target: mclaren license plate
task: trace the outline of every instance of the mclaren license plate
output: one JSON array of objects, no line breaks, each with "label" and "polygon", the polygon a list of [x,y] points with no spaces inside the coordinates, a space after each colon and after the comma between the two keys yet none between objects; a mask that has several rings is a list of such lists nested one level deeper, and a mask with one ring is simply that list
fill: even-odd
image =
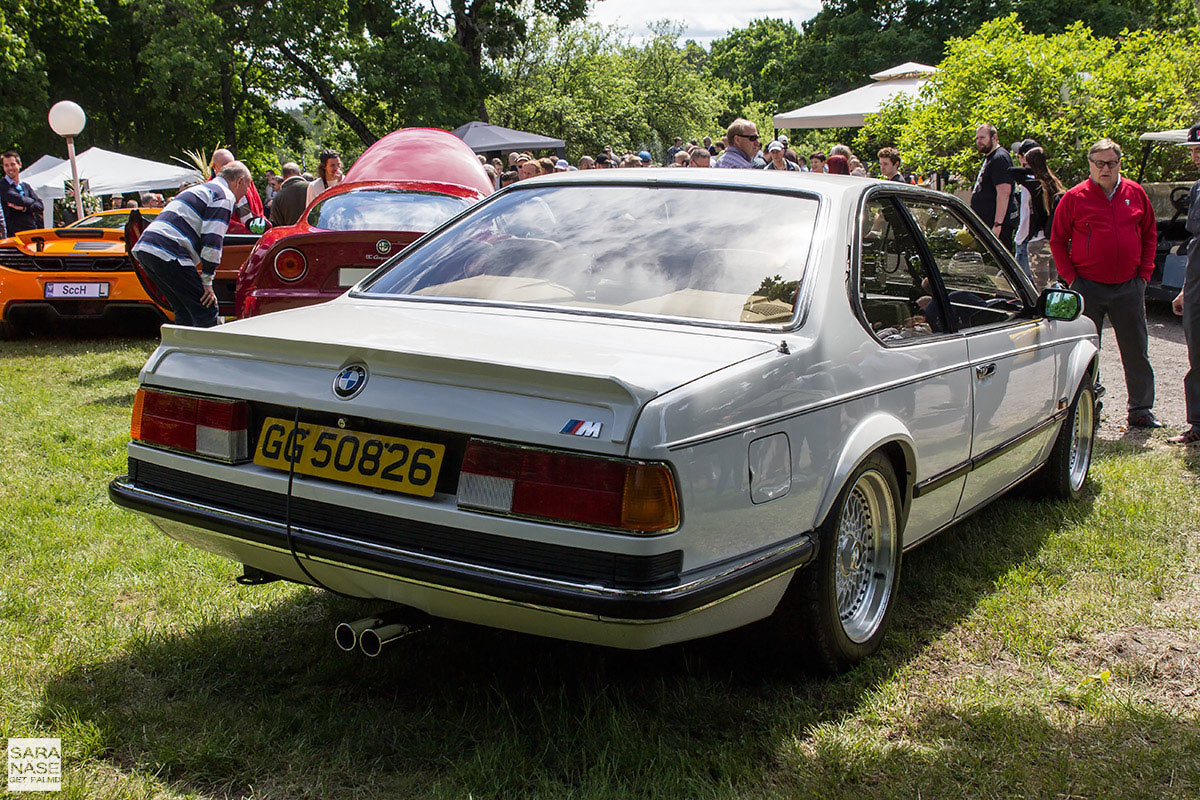
[{"label": "mclaren license plate", "polygon": [[254,457],[255,464],[287,471],[293,463],[296,473],[364,486],[429,497],[433,496],[445,452],[445,445],[302,423],[297,427],[293,438],[293,422],[277,418],[267,418],[263,425]]},{"label": "mclaren license plate", "polygon": [[80,298],[100,299],[109,297],[109,284],[105,282],[47,282],[44,286],[44,298],[49,299]]}]

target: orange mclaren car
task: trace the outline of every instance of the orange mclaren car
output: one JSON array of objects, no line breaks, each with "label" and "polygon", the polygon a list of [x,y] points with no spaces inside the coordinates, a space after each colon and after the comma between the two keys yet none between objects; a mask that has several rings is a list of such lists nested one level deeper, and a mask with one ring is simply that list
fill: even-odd
[{"label": "orange mclaren car", "polygon": [[[12,333],[14,323],[32,317],[75,319],[106,317],[140,309],[156,313],[169,322],[173,316],[167,307],[155,302],[143,286],[126,251],[124,229],[130,210],[101,211],[63,228],[29,230],[0,241],[0,336]],[[255,235],[228,234],[213,285],[223,315],[231,315],[238,270],[259,237]],[[141,215],[157,215],[160,209],[140,209]]]}]

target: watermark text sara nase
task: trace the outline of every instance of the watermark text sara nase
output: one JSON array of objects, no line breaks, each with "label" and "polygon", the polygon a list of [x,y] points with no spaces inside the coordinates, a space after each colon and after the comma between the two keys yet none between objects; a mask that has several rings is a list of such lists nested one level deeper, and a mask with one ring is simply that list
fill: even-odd
[{"label": "watermark text sara nase", "polygon": [[9,738],[7,747],[8,765],[7,773],[8,777],[7,788],[9,792],[34,791],[59,791],[61,787],[61,740],[57,738]]}]

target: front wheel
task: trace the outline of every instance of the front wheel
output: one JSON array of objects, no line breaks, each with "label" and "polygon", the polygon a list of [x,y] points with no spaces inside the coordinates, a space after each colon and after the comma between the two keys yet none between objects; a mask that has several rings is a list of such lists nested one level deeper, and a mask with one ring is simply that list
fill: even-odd
[{"label": "front wheel", "polygon": [[1095,394],[1092,386],[1085,383],[1079,390],[1058,435],[1050,455],[1042,469],[1038,486],[1044,496],[1062,500],[1078,500],[1082,495],[1092,459],[1096,423],[1095,414]]},{"label": "front wheel", "polygon": [[901,557],[900,489],[890,460],[875,453],[854,470],[818,531],[819,549],[816,561],[796,574],[792,585],[793,601],[785,611],[790,626],[800,640],[796,642],[816,670],[830,674],[847,670],[877,650],[884,635],[899,582]]}]

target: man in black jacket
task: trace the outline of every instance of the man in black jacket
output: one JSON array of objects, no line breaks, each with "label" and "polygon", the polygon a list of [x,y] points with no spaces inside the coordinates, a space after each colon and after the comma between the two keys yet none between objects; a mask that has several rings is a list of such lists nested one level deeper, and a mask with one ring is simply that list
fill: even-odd
[{"label": "man in black jacket", "polygon": [[45,207],[28,182],[22,182],[19,175],[22,164],[19,154],[11,150],[3,153],[2,162],[4,176],[0,181],[0,203],[2,203],[6,235],[11,236],[22,231],[44,227],[39,218]]},{"label": "man in black jacket", "polygon": [[283,183],[272,201],[269,218],[272,225],[291,225],[296,223],[306,207],[306,198],[308,182],[302,177],[300,167],[292,161],[282,165],[281,172]]}]

